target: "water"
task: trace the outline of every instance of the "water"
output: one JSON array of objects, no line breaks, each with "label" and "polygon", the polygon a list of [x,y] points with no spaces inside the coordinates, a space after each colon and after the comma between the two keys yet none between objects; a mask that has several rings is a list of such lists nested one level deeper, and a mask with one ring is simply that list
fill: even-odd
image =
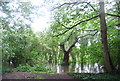
[{"label": "water", "polygon": [[68,66],[63,65],[65,66],[57,64],[49,64],[48,63],[47,68],[49,68],[53,71],[57,73],[66,73],[71,72],[84,73],[100,73],[104,72],[104,69],[102,68],[103,66],[96,64],[98,63],[92,64],[88,64],[90,63],[85,64],[81,65],[83,64],[76,63],[72,63]]}]

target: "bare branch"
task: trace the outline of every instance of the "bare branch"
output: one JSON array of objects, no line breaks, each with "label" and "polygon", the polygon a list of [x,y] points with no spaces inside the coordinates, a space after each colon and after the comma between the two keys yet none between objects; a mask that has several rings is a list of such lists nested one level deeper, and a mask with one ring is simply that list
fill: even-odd
[{"label": "bare branch", "polygon": [[116,15],[107,13],[107,15],[114,16],[115,17],[119,17],[120,19],[120,15]]}]

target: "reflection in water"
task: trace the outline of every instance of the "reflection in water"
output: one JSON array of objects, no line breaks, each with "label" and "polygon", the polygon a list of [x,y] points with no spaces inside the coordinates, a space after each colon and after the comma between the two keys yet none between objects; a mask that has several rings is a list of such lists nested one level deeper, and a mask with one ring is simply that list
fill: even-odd
[{"label": "reflection in water", "polygon": [[65,66],[61,65],[55,64],[48,64],[47,67],[51,69],[57,73],[64,73],[73,72],[86,73],[100,73],[105,71],[101,68],[103,67],[97,64],[98,63],[92,64],[86,64],[82,65],[78,63],[72,63],[68,66],[63,65]]}]

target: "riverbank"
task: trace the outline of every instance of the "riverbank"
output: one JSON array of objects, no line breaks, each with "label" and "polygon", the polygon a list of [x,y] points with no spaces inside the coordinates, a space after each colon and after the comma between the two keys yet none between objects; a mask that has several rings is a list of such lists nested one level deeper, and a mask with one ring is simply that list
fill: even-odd
[{"label": "riverbank", "polygon": [[68,74],[65,73],[61,74],[55,74],[43,73],[39,73],[25,72],[10,72],[12,73],[7,73],[3,74],[2,79],[73,79],[73,77],[68,75]]},{"label": "riverbank", "polygon": [[39,73],[25,72],[13,72],[9,73],[6,73],[2,75],[2,79],[79,79],[80,81],[84,81],[82,80],[87,81],[89,80],[90,81],[92,80],[95,81],[103,80],[101,81],[120,81],[120,74],[116,74],[110,73],[112,74],[108,73],[97,73],[99,74],[91,73],[66,73],[68,74],[64,73],[60,74],[56,73],[52,74],[48,73]]},{"label": "riverbank", "polygon": [[116,73],[67,73],[75,79],[86,80],[84,81],[89,80],[91,81],[92,80],[98,81],[96,80],[100,81],[98,80],[109,81],[120,81],[120,74]]}]

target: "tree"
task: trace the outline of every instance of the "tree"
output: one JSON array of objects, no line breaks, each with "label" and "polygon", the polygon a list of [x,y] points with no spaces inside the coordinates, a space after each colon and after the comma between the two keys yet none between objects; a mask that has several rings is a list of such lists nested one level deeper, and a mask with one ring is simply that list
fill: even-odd
[{"label": "tree", "polygon": [[[77,30],[80,30],[80,28],[78,29],[78,27],[82,26],[80,24],[84,24],[82,25],[84,28],[82,29],[81,30],[84,31],[85,29],[85,27],[84,27],[85,25],[84,23],[88,24],[86,23],[89,22],[93,20],[95,21],[95,19],[99,17],[100,18],[100,22],[97,23],[100,23],[101,31],[101,35],[103,48],[105,63],[106,68],[108,72],[112,71],[113,70],[113,66],[110,55],[108,50],[107,35],[107,27],[105,17],[104,7],[104,3],[102,2],[100,2],[100,10],[98,14],[98,11],[99,10],[96,10],[94,5],[93,5],[88,2],[73,2],[69,3],[65,3],[53,9],[60,9],[62,7],[63,7],[62,9],[65,10],[67,10],[63,12],[70,15],[65,15],[65,17],[62,12],[61,14],[59,15],[63,15],[63,16],[64,17],[60,16],[60,19],[59,16],[57,21],[62,27],[66,28],[64,29],[66,30],[61,33],[55,36],[58,36],[56,37],[63,35],[64,33],[64,35],[71,30],[75,30],[76,27]],[[89,13],[89,16],[93,16],[93,17],[86,19],[86,13],[81,14],[78,12],[83,11],[85,11],[86,12]],[[84,6],[83,9],[80,9],[78,8],[82,6],[79,6],[79,7],[75,5],[84,4],[84,3],[88,4]],[[90,10],[88,9],[87,10],[87,11],[84,10],[86,9],[84,8],[90,8],[87,6],[90,6],[91,7],[93,11],[92,13],[90,12],[88,12]],[[120,17],[119,15],[116,15],[107,13],[107,15],[116,17]],[[68,50],[66,50],[68,51],[64,50],[64,44],[61,45],[61,46],[65,54],[66,53],[68,52],[69,54]],[[75,13],[75,9],[77,14],[70,14],[72,13],[70,13],[66,11],[70,11],[73,13],[73,12]],[[80,37],[84,37],[88,35],[91,35],[90,32],[89,33],[83,36]],[[99,31],[99,29],[98,27],[96,31],[98,31]],[[95,34],[92,35],[94,36],[97,32],[95,32],[95,33]],[[72,7],[74,10],[72,12]],[[64,5],[68,5],[69,6],[64,6]],[[63,17],[65,19],[62,19]],[[97,15],[94,14],[96,14],[97,12]],[[79,15],[84,15],[82,16]],[[75,22],[76,21],[77,19],[77,22]],[[74,21],[75,23],[74,25]],[[95,30],[94,28],[93,30]],[[75,6],[77,7],[74,7]],[[79,21],[80,20],[82,21]],[[79,35],[78,36],[79,38]]]},{"label": "tree", "polygon": [[25,47],[26,49],[27,40],[26,40],[30,33],[32,36],[33,32],[31,32],[30,23],[27,23],[31,21],[31,19],[30,14],[32,13],[31,10],[33,8],[31,4],[28,2],[24,3],[24,2],[19,3],[15,2],[16,3],[12,2],[1,2],[0,4],[1,6],[0,11],[2,15],[1,17],[0,15],[0,19],[1,29],[3,34],[2,45],[2,54],[3,58],[2,60],[3,64],[6,63],[10,65],[12,61],[12,63],[16,66],[20,64],[18,63],[25,63],[25,61],[24,56],[25,58],[24,52]]},{"label": "tree", "polygon": [[65,44],[63,43],[60,44],[61,49],[63,50],[64,56],[63,61],[65,65],[69,65],[69,55],[72,50],[72,49],[75,45],[77,41],[76,39],[68,49],[67,51],[65,48]]},{"label": "tree", "polygon": [[108,47],[107,34],[107,27],[105,17],[104,4],[104,2],[100,1],[99,5],[100,3],[100,21],[101,33],[102,41],[104,54],[105,62],[105,64],[107,72],[109,72],[113,70],[114,69],[111,58],[109,52]]}]

